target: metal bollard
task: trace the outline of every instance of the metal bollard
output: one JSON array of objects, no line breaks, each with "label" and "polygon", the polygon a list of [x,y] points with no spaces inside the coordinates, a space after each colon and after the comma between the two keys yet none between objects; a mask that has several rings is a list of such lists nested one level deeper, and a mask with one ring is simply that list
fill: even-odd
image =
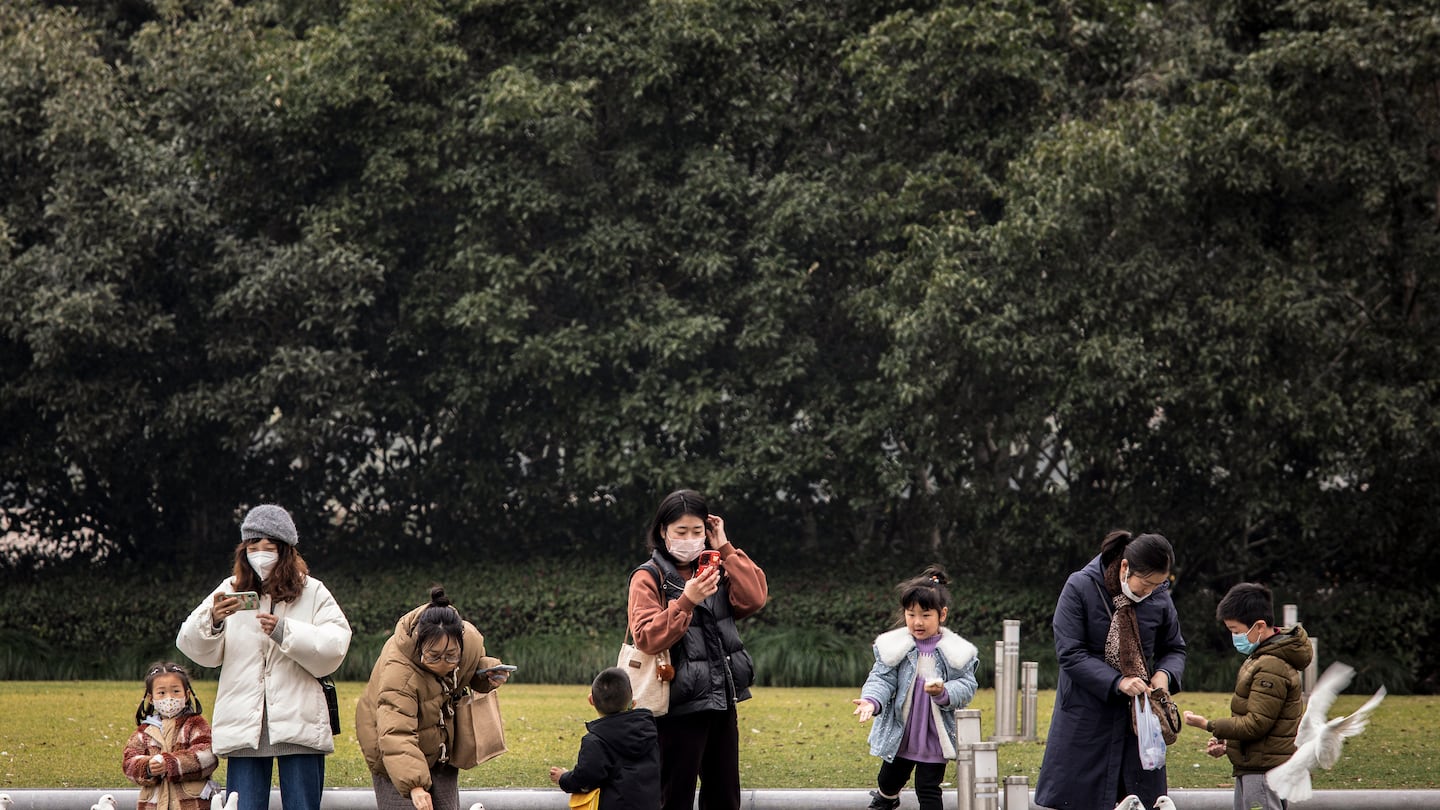
[{"label": "metal bollard", "polygon": [[1003,686],[1005,697],[1005,710],[997,719],[997,740],[1012,741],[1018,738],[1017,732],[1019,663],[1020,620],[1003,620],[1004,675]]},{"label": "metal bollard", "polygon": [[[998,764],[998,744],[994,742],[981,742],[971,746],[974,761],[976,810],[998,810],[998,793],[999,787]],[[987,793],[993,803],[987,807],[982,803]]]},{"label": "metal bollard", "polygon": [[1292,627],[1298,623],[1298,607],[1294,604],[1286,604],[1282,606],[1282,627]]},{"label": "metal bollard", "polygon": [[1320,641],[1317,637],[1311,636],[1310,641],[1312,648],[1312,660],[1303,672],[1302,679],[1302,690],[1307,697],[1313,693],[1318,674],[1318,664],[1320,653]]},{"label": "metal bollard", "polygon": [[956,757],[956,810],[975,810],[975,794],[976,790],[973,751],[970,744],[966,743],[957,744]]},{"label": "metal bollard", "polygon": [[1029,810],[1030,804],[1030,798],[1028,786],[1028,777],[1024,775],[1012,775],[1004,778],[1003,793],[1003,810]]},{"label": "metal bollard", "polygon": [[993,729],[991,740],[1000,740],[1004,723],[1002,719],[1005,715],[1004,680],[1005,657],[1003,640],[996,639],[994,649],[995,661],[994,682],[994,700],[995,706],[993,714],[994,718]]},{"label": "metal bollard", "polygon": [[956,736],[958,744],[973,744],[981,741],[981,711],[977,709],[961,709],[954,712],[956,724]]},{"label": "metal bollard", "polygon": [[999,810],[999,798],[997,782],[993,779],[986,779],[977,777],[974,810]]},{"label": "metal bollard", "polygon": [[1022,662],[1021,667],[1022,696],[1023,700],[1021,716],[1021,739],[1025,741],[1035,741],[1037,737],[1038,691],[1038,662]]}]

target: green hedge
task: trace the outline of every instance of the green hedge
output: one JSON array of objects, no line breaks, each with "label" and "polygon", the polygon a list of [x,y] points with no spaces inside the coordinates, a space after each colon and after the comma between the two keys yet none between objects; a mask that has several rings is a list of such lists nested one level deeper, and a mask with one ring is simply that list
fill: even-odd
[{"label": "green hedge", "polygon": [[[443,567],[402,563],[379,567],[356,564],[341,570],[317,565],[315,572],[331,589],[355,630],[352,646],[338,677],[364,680],[397,617],[425,599],[431,584],[443,584],[458,606],[485,634],[489,651],[521,666],[525,681],[540,683],[586,683],[598,669],[612,664],[623,635],[625,584],[631,562],[569,559],[495,565],[482,560],[454,561]],[[172,644],[179,624],[220,579],[215,572],[174,574],[140,566],[99,568],[78,565],[57,567],[29,581],[8,585],[0,609],[0,677],[8,679],[132,679],[156,658],[179,656]],[[742,622],[742,635],[755,658],[762,686],[842,686],[861,682],[871,663],[871,640],[899,619],[892,584],[906,574],[873,569],[842,582],[768,568],[771,597],[766,609]],[[1036,586],[1030,590],[960,583],[953,587],[954,604],[948,625],[980,647],[980,681],[986,687],[992,682],[994,646],[1006,618],[1021,620],[1021,659],[1039,661],[1041,688],[1053,688],[1056,668],[1049,625],[1058,588]],[[1193,691],[1229,691],[1239,662],[1213,617],[1214,594],[1182,593],[1178,599],[1191,651],[1185,687]],[[1306,624],[1322,640],[1322,664],[1354,640],[1343,633],[1355,618],[1402,627],[1415,620],[1382,601],[1336,596],[1314,603]],[[1359,689],[1381,681],[1399,693],[1409,689],[1414,658],[1402,643],[1381,639],[1369,657],[1347,655],[1369,678]]]}]

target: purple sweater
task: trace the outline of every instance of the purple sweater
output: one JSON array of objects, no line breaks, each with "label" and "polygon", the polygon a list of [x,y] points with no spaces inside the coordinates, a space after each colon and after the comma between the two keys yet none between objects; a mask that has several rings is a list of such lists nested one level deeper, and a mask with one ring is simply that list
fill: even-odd
[{"label": "purple sweater", "polygon": [[945,763],[946,759],[943,753],[931,709],[931,702],[946,704],[949,698],[943,691],[940,696],[933,698],[924,691],[925,684],[923,672],[935,673],[934,661],[935,651],[941,637],[937,634],[929,638],[916,641],[916,649],[919,659],[916,679],[912,686],[911,707],[906,723],[905,731],[896,755],[914,762],[931,763]]}]

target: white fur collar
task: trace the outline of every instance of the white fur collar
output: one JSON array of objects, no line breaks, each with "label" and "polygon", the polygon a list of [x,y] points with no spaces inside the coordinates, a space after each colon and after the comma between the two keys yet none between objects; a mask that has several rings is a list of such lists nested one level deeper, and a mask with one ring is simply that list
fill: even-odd
[{"label": "white fur collar", "polygon": [[[894,667],[908,655],[916,646],[915,640],[908,628],[900,627],[876,637],[875,644],[880,660],[888,666]],[[946,628],[941,628],[941,638],[937,646],[937,650],[951,667],[956,669],[964,667],[977,657],[978,649],[964,638]]]}]

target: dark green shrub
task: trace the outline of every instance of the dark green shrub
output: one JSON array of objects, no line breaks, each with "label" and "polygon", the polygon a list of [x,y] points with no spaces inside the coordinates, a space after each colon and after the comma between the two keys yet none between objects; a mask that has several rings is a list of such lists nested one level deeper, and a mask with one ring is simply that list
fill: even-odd
[{"label": "dark green shrub", "polygon": [[795,627],[782,629],[758,629],[745,637],[746,647],[754,659],[758,685],[782,687],[803,686],[853,686],[857,688],[863,683],[873,661],[868,640],[835,635],[823,627]]},{"label": "dark green shrub", "polygon": [[[350,652],[338,675],[345,680],[364,680],[399,617],[426,600],[431,584],[443,584],[464,615],[480,628],[489,650],[522,666],[526,682],[588,683],[598,669],[612,664],[624,635],[626,577],[634,562],[573,557],[504,564],[450,560],[439,566],[409,560],[381,568],[320,566],[315,570],[344,609],[354,631]],[[76,564],[55,566],[24,581],[8,583],[0,607],[0,676],[9,679],[135,679],[150,660],[179,657],[172,644],[180,623],[220,580],[216,571],[168,572],[160,585],[153,567],[126,565],[99,568]],[[764,685],[858,685],[872,662],[871,641],[899,618],[893,585],[909,573],[872,569],[826,582],[805,572],[768,568],[771,598],[765,609],[740,624]],[[1307,596],[1276,591],[1277,602],[1298,601],[1306,627],[1321,640],[1321,666],[1339,658],[1357,667],[1356,689],[1371,690],[1382,683],[1398,694],[1416,688],[1428,614],[1416,606],[1418,598],[1434,601],[1435,586],[1388,601],[1338,590]],[[947,625],[979,648],[978,678],[982,687],[993,686],[994,648],[1005,618],[1021,621],[1021,660],[1039,661],[1040,688],[1054,688],[1057,673],[1049,624],[1058,592],[964,581],[953,586],[954,605]],[[1180,590],[1177,599],[1190,652],[1184,686],[1189,691],[1230,691],[1240,662],[1214,615],[1214,593]],[[196,668],[198,677],[214,678],[216,671]]]}]

